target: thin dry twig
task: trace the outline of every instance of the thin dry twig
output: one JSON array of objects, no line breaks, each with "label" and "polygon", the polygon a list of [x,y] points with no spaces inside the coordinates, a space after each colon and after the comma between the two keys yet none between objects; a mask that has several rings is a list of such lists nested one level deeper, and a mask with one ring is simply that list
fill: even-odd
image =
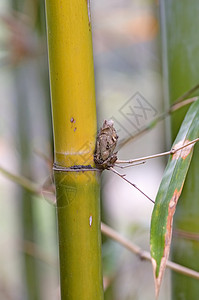
[{"label": "thin dry twig", "polygon": [[199,233],[185,231],[185,230],[174,229],[173,234],[177,237],[183,237],[181,238],[192,240],[199,241]]},{"label": "thin dry twig", "polygon": [[56,267],[57,267],[57,264],[56,259],[55,259],[38,245],[37,244],[27,240],[23,240],[19,242],[20,247],[21,245],[20,250],[23,252],[49,265],[49,266]]},{"label": "thin dry twig", "polygon": [[196,91],[199,89],[199,83],[198,83],[189,90],[179,97],[177,98],[174,104],[174,105],[180,102],[181,102],[190,96]]},{"label": "thin dry twig", "polygon": [[145,162],[147,161],[143,161],[136,163],[132,165],[133,164],[127,164],[129,165],[122,166],[118,164],[119,165],[115,164],[114,166],[122,169],[134,166],[138,166],[139,165],[147,163]]},{"label": "thin dry twig", "polygon": [[17,183],[18,184],[30,192],[34,194],[38,194],[40,193],[40,189],[38,185],[34,183],[25,177],[13,174],[13,173],[0,166],[0,173],[2,173],[2,174],[13,182]]},{"label": "thin dry twig", "polygon": [[199,142],[199,138],[195,139],[184,145],[176,149],[172,149],[169,151],[153,155],[139,158],[138,159],[122,160],[118,160],[116,161],[116,165],[118,164],[122,164],[127,163],[129,167],[130,165],[128,164],[132,164],[142,161],[146,161],[146,160],[155,158],[160,157],[167,155],[172,155],[186,147],[197,142],[198,140]]},{"label": "thin dry twig", "polygon": [[53,162],[54,161],[50,158],[44,153],[38,149],[35,148],[34,150],[35,154],[41,158],[46,164],[52,173]]},{"label": "thin dry twig", "polygon": [[163,120],[172,113],[177,110],[191,103],[196,101],[198,98],[199,97],[195,97],[188,99],[185,100],[185,97],[186,98],[192,94],[192,93],[198,89],[199,89],[199,84],[198,84],[183,95],[178,98],[173,105],[169,107],[169,109],[158,116],[154,119],[141,130],[134,135],[129,137],[130,138],[121,141],[118,147],[118,149],[120,149],[131,141],[139,137],[156,126],[159,122]]},{"label": "thin dry twig", "polygon": [[197,97],[192,97],[194,98],[190,98],[183,101],[181,99],[181,102],[176,102],[171,106],[169,110],[170,112],[171,113],[185,106],[194,102],[199,98]]},{"label": "thin dry twig", "polygon": [[131,185],[135,188],[141,193],[149,200],[153,203],[155,203],[154,200],[153,200],[148,196],[139,188],[134,184],[124,177],[126,176],[125,174],[121,174],[113,168],[111,167],[108,169],[110,170],[114,173],[121,177],[123,179],[128,183]]},{"label": "thin dry twig", "polygon": [[13,174],[13,173],[0,166],[0,173],[2,173],[2,174],[13,182],[21,186],[22,187],[26,190],[33,194],[41,196],[45,196],[45,200],[54,205],[55,203],[55,197],[53,193],[50,192],[52,191],[46,191],[41,188],[38,184],[34,183],[30,180],[23,176]]},{"label": "thin dry twig", "polygon": [[[130,241],[108,226],[103,223],[101,223],[101,230],[103,234],[114,240],[122,245],[130,251],[135,254],[141,259],[145,259],[146,260],[151,261],[151,257],[149,252],[142,249],[138,246],[134,244]],[[173,262],[169,261],[167,261],[166,266],[172,270],[177,272],[188,276],[197,279],[199,279],[199,272],[193,270]]]}]

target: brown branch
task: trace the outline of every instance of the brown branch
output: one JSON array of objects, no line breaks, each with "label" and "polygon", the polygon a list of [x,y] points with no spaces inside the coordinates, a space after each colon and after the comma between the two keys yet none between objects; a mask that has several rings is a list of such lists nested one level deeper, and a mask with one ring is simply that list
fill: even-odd
[{"label": "brown branch", "polygon": [[165,151],[167,152],[160,153],[153,155],[148,156],[139,158],[138,159],[122,160],[118,160],[116,161],[116,165],[119,164],[127,163],[129,168],[130,165],[128,164],[132,164],[142,161],[146,161],[146,160],[160,157],[168,155],[172,155],[186,147],[187,147],[192,144],[195,144],[198,140],[199,142],[199,138],[197,138],[183,145],[182,146],[175,149],[171,149],[170,151]]},{"label": "brown branch", "polygon": [[13,174],[13,173],[0,166],[0,173],[2,173],[2,174],[13,182],[19,185],[26,190],[33,194],[38,195],[44,197],[47,202],[54,205],[55,203],[55,197],[54,193],[45,190],[37,184],[32,182],[32,181],[23,176]]},{"label": "brown branch", "polygon": [[57,261],[39,246],[31,241],[25,240],[24,240],[19,243],[21,245],[20,250],[26,254],[27,254],[49,265],[49,266],[56,267],[57,265]]},{"label": "brown branch", "polygon": [[184,231],[186,230],[174,229],[173,234],[174,236],[186,239],[192,240],[199,241],[199,233]]},{"label": "brown branch", "polygon": [[148,196],[139,188],[134,184],[132,182],[125,178],[126,175],[125,174],[121,174],[114,169],[114,168],[111,167],[107,170],[111,170],[111,171],[119,176],[124,180],[135,188],[149,200],[154,204],[156,202],[153,200]]},{"label": "brown branch", "polygon": [[199,89],[199,84],[196,84],[196,85],[182,95],[176,99],[175,103],[174,104],[174,105],[181,102],[190,96],[196,91]]},{"label": "brown branch", "polygon": [[[102,233],[110,238],[115,241],[119,243],[129,250],[130,251],[135,254],[141,259],[145,259],[146,260],[151,261],[151,257],[149,252],[142,249],[138,246],[134,244],[127,239],[111,228],[103,223],[101,223],[101,229]],[[199,279],[199,272],[193,270],[173,262],[169,261],[167,261],[166,266],[172,270],[190,277],[197,279]]]},{"label": "brown branch", "polygon": [[[138,246],[134,244],[127,239],[122,236],[114,230],[108,226],[103,223],[101,223],[101,230],[103,234],[114,240],[122,245],[130,251],[140,257],[140,259],[144,259],[150,261],[151,261],[151,258],[150,253],[142,249]],[[13,181],[17,183],[27,190],[31,192],[36,194],[41,195],[41,192],[40,192],[35,184],[29,181],[24,181],[25,178],[21,176],[16,176],[2,168],[0,168],[0,171],[9,178]],[[167,267],[179,273],[192,277],[192,278],[199,279],[199,272],[190,269],[170,261],[166,263]],[[35,251],[30,251],[30,247],[26,245],[25,250],[31,255],[35,255]],[[48,199],[48,201],[53,201],[50,199]],[[47,197],[44,198],[47,199]]]},{"label": "brown branch", "polygon": [[169,107],[169,109],[158,116],[148,124],[140,131],[126,139],[121,141],[119,144],[118,149],[120,149],[131,141],[139,137],[148,131],[155,127],[156,124],[163,120],[172,113],[177,110],[191,103],[196,101],[198,98],[199,97],[194,97],[189,99],[183,100],[187,97],[194,91],[198,89],[199,87],[199,85],[198,85],[193,88],[177,99],[173,105]]}]

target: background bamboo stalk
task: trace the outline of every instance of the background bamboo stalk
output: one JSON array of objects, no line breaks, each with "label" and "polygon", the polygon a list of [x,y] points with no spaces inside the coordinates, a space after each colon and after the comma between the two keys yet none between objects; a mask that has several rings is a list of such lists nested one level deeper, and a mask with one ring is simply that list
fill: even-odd
[{"label": "background bamboo stalk", "polygon": [[[199,50],[199,46],[197,33],[195,29],[199,26],[198,16],[199,4],[197,0],[192,1],[192,5],[185,1],[163,1],[161,3],[162,31],[164,56],[163,58],[165,73],[168,77],[168,91],[170,103],[173,103],[174,99],[178,97],[187,90],[198,83],[198,73],[199,59],[197,54]],[[196,145],[191,165],[185,184],[183,191],[178,204],[174,220],[174,228],[189,233],[196,233],[199,229],[198,221],[199,215],[199,204],[198,200],[199,188],[198,182],[199,178],[198,171],[198,153],[199,145]],[[192,268],[197,271],[199,270],[199,241],[187,239],[183,236],[176,236],[173,238],[172,257],[174,261],[187,267]],[[199,288],[198,281],[173,272],[172,275],[172,299],[198,299]],[[171,119],[171,132],[172,140],[174,139],[187,109],[186,107],[174,113]]]},{"label": "background bamboo stalk", "polygon": [[[32,177],[31,166],[31,159],[29,138],[30,134],[30,130],[29,115],[27,119],[27,109],[26,112],[26,120],[24,120],[24,110],[27,105],[27,100],[21,92],[18,96],[18,101],[17,110],[19,139],[20,155],[20,171],[28,177]],[[20,193],[21,203],[20,208],[21,218],[22,236],[22,240],[28,241],[35,242],[35,230],[34,207],[35,205],[31,193],[24,189],[20,189]],[[38,264],[35,258],[23,252],[23,259],[24,267],[23,272],[26,289],[26,295],[27,299],[32,300],[37,300],[41,299],[41,291],[39,281],[39,273]],[[22,86],[20,81],[21,75],[18,70],[16,73],[16,79],[19,87],[20,85],[22,91]],[[24,128],[24,122],[27,125]],[[23,125],[22,121],[23,119]]]},{"label": "background bamboo stalk", "polygon": [[[77,165],[94,167],[93,156],[95,147],[96,129],[96,118],[95,95],[90,16],[88,2],[80,0],[59,2],[55,0],[46,0],[49,62],[54,136],[54,158],[56,166],[68,168]],[[57,212],[59,240],[61,300],[76,299],[94,300],[103,299],[101,260],[100,206],[99,201],[99,172],[84,169],[63,171],[55,169],[55,177],[57,204]]]}]

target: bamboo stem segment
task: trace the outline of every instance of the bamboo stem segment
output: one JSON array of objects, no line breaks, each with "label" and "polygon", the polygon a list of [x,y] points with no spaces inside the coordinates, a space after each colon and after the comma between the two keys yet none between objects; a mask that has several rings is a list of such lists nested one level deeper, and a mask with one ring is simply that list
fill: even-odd
[{"label": "bamboo stem segment", "polygon": [[95,146],[96,134],[96,112],[95,97],[94,74],[92,47],[91,27],[89,19],[87,1],[80,0],[72,1],[66,1],[46,0],[47,29],[50,77],[54,136],[55,154],[55,161],[57,165],[68,167],[75,165],[90,165],[94,166],[93,159],[93,154]]},{"label": "bamboo stem segment", "polygon": [[57,201],[58,231],[59,232],[60,262],[61,300],[69,299],[73,300],[80,299],[88,300],[97,299],[103,299],[102,277],[101,264],[101,247],[100,222],[100,206],[99,201],[96,201],[96,195],[99,200],[99,176],[94,172],[71,172],[64,173],[55,171],[55,178]]},{"label": "bamboo stem segment", "polygon": [[[47,29],[52,108],[54,137],[55,166],[54,170],[56,190],[60,265],[61,300],[103,300],[103,292],[101,262],[101,243],[99,189],[99,171],[94,168],[93,154],[95,149],[96,133],[96,115],[95,94],[90,15],[90,7],[85,0],[68,1],[46,0]],[[65,170],[71,168],[71,172]]]}]

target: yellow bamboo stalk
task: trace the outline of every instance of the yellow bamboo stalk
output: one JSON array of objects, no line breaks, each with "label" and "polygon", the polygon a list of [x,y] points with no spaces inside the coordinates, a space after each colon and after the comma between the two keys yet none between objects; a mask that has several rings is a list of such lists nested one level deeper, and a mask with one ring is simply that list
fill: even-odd
[{"label": "yellow bamboo stalk", "polygon": [[[101,244],[100,221],[99,188],[99,172],[92,169],[86,169],[88,165],[94,167],[93,157],[96,135],[96,115],[94,77],[89,2],[82,0],[46,0],[47,26],[50,78],[54,136],[55,168],[55,176],[59,241],[60,266],[61,300],[103,300],[101,262]],[[76,170],[68,168],[76,166]]]},{"label": "yellow bamboo stalk", "polygon": [[90,16],[88,9],[87,1],[83,0],[77,0],[73,1],[67,0],[46,0],[49,59],[52,104],[54,127],[55,159],[59,165],[68,166],[87,163],[93,165],[93,160],[92,153],[95,146],[96,124],[96,112],[95,99],[94,76],[92,46]]}]

